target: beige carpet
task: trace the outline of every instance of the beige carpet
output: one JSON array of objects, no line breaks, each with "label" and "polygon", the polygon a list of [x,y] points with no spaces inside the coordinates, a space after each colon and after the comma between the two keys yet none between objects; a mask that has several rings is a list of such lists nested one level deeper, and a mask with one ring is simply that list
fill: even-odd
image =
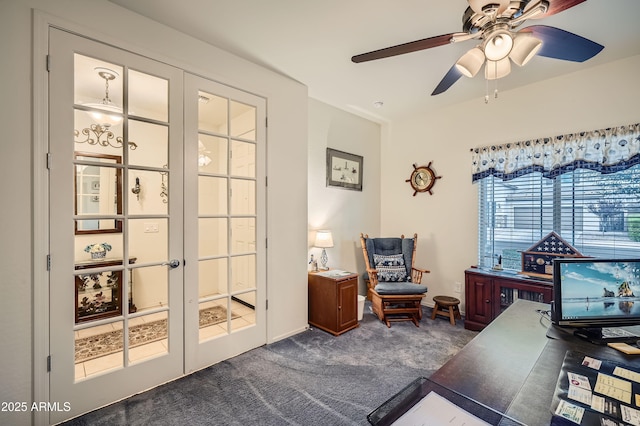
[{"label": "beige carpet", "polygon": [[[80,338],[75,341],[75,363],[83,362],[103,356],[122,351],[123,347],[123,334],[121,329],[112,331],[84,338]],[[129,347],[131,348],[161,340],[167,337],[167,320],[165,319],[134,326],[129,328]],[[199,327],[202,328],[220,323],[226,321],[227,317],[227,312],[225,308],[221,306],[215,306],[210,308],[204,309],[199,312]],[[232,312],[232,319],[240,317]]]}]

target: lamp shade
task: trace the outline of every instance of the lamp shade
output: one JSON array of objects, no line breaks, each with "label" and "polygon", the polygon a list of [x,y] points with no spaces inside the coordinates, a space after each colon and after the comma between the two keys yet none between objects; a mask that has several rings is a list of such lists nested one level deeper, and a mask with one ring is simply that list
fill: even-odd
[{"label": "lamp shade", "polygon": [[499,61],[487,61],[485,67],[485,78],[488,80],[492,80],[502,78],[508,75],[511,71],[511,66],[509,58],[505,58]]},{"label": "lamp shade", "polygon": [[471,78],[475,76],[481,68],[483,64],[485,59],[484,54],[479,47],[475,47],[464,54],[456,63],[456,68],[464,75]]},{"label": "lamp shade", "polygon": [[324,248],[330,248],[334,246],[332,235],[331,231],[325,230],[320,230],[316,232],[316,237],[314,245],[315,247]]},{"label": "lamp shade", "polygon": [[542,46],[542,41],[535,37],[522,33],[524,34],[518,34],[514,41],[514,45],[510,56],[511,60],[518,66],[523,66],[533,58]]},{"label": "lamp shade", "polygon": [[498,30],[487,39],[484,45],[484,52],[487,60],[492,61],[498,61],[507,57],[511,51],[514,43],[510,33],[507,31]]}]

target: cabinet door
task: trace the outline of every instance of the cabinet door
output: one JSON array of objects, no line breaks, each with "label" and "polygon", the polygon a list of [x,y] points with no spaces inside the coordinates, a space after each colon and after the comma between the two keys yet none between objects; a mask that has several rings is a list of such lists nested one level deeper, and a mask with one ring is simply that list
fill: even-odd
[{"label": "cabinet door", "polygon": [[338,331],[341,331],[352,326],[357,323],[357,278],[338,283]]},{"label": "cabinet door", "polygon": [[492,296],[493,280],[490,278],[473,274],[467,274],[466,279],[466,320],[486,325],[494,318]]}]

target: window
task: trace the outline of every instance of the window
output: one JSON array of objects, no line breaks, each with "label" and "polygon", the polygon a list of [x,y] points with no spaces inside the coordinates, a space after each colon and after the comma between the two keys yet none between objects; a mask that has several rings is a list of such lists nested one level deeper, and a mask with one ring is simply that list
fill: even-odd
[{"label": "window", "polygon": [[492,267],[501,255],[504,268],[521,270],[521,253],[553,230],[584,255],[596,257],[637,257],[640,249],[640,164],[624,170],[608,174],[586,169],[576,169],[553,178],[545,177],[539,171],[504,181],[491,175],[479,180],[479,266]]}]

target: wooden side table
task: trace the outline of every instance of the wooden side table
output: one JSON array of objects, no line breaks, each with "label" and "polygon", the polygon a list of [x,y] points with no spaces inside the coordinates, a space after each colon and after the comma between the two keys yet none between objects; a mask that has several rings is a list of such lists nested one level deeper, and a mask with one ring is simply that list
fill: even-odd
[{"label": "wooden side table", "polygon": [[308,312],[309,324],[337,336],[359,326],[357,316],[358,274],[336,270],[328,271],[310,272],[308,276]]}]

